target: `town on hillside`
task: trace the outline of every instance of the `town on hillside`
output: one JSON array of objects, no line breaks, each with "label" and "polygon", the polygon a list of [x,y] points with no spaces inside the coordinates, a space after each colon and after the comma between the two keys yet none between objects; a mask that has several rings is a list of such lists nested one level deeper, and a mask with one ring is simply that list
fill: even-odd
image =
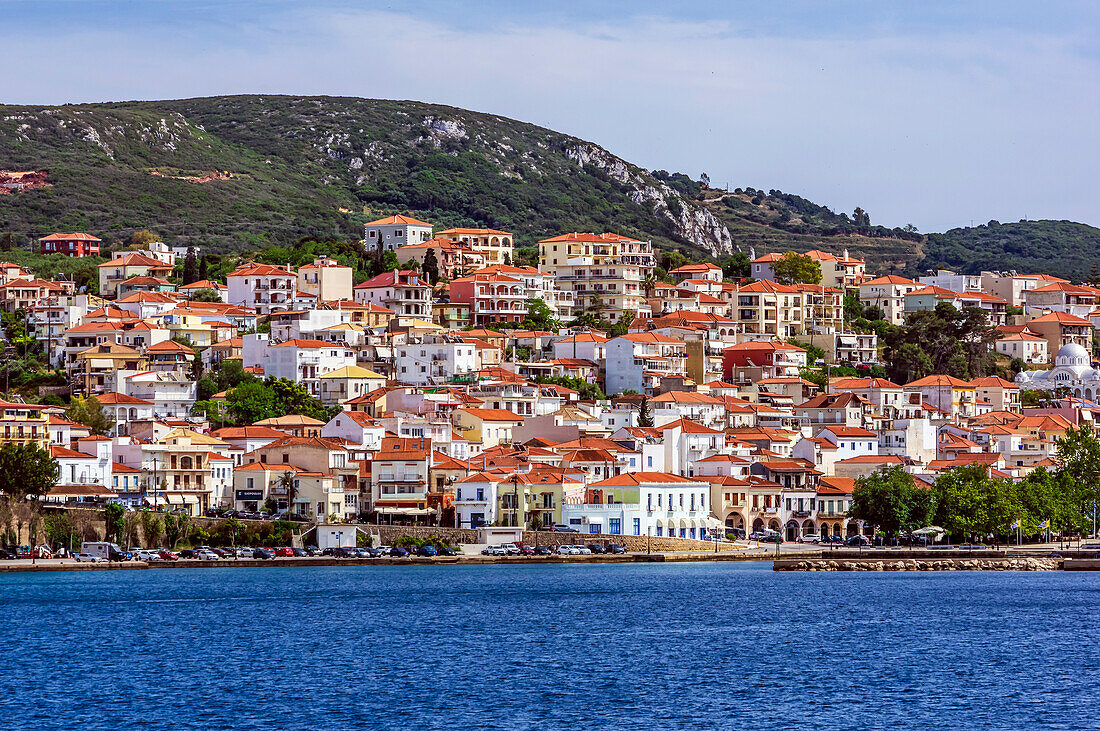
[{"label": "town on hillside", "polygon": [[[760,540],[843,542],[952,518],[931,512],[890,527],[858,498],[859,489],[891,479],[926,493],[949,475],[1013,485],[1062,469],[1061,445],[1068,435],[1079,439],[1100,410],[1100,373],[1093,361],[1100,289],[1037,273],[935,271],[914,281],[897,275],[878,276],[846,251],[748,255],[740,272],[707,261],[661,270],[652,243],[609,232],[557,232],[537,242],[537,266],[518,264],[513,234],[495,229],[439,228],[409,215],[392,215],[366,224],[360,246],[377,268],[364,277],[336,256],[322,255],[301,266],[244,261],[221,277],[196,266],[197,251],[154,241],[109,254],[90,287],[11,263],[0,263],[0,295],[6,332],[2,445],[37,449],[57,469],[36,499],[46,506],[120,507],[175,515],[294,519],[306,523],[551,529],[589,534],[729,541]],[[40,253],[77,258],[101,256],[101,239],[86,233],[51,233],[39,239]],[[1074,528],[1026,504],[988,530]],[[31,355],[56,376],[43,386],[12,387]],[[947,532],[987,534],[960,519]]]}]

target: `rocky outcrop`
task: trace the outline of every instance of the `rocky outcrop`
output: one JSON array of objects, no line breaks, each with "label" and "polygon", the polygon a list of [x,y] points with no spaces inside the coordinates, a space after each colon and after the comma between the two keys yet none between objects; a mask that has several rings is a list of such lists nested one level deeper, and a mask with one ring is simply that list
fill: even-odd
[{"label": "rocky outcrop", "polygon": [[774,562],[773,569],[777,571],[977,571],[1048,571],[1062,569],[1061,560],[1052,558],[1029,558],[972,558],[916,559],[826,559],[778,560]]}]

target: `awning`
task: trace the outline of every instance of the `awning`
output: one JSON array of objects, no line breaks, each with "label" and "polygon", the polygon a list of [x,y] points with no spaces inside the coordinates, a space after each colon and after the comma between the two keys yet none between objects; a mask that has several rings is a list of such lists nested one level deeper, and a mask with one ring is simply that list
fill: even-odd
[{"label": "awning", "polygon": [[196,496],[166,491],[164,496],[168,504],[179,505],[192,504],[199,505],[199,500]]},{"label": "awning", "polygon": [[421,516],[435,514],[435,510],[424,508],[425,509],[388,506],[377,506],[377,513],[388,515],[398,515]]}]

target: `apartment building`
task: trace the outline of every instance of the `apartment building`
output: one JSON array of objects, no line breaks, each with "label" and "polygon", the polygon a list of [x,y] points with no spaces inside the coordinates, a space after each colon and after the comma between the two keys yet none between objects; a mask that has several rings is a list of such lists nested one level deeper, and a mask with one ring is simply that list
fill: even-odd
[{"label": "apartment building", "polygon": [[611,339],[605,344],[606,360],[605,391],[610,394],[619,394],[626,390],[633,390],[642,394],[655,394],[664,376],[684,373],[687,359],[686,347],[683,341],[652,333],[631,333]]},{"label": "apartment building", "polygon": [[472,228],[452,228],[439,232],[439,237],[446,237],[457,241],[481,255],[483,262],[485,266],[501,265],[511,265],[514,261],[514,238],[513,233],[486,228],[482,229]]},{"label": "apartment building", "polygon": [[905,305],[905,295],[922,288],[920,284],[904,277],[893,275],[888,275],[863,282],[859,287],[859,297],[861,302],[881,309],[886,320],[896,325],[904,325]]},{"label": "apartment building", "polygon": [[570,233],[539,241],[540,269],[554,276],[560,288],[573,293],[574,313],[578,315],[586,312],[615,322],[628,312],[636,314],[648,314],[650,308],[645,299],[645,280],[656,264],[651,244],[613,233],[594,234],[584,233]]},{"label": "apartment building", "polygon": [[412,270],[395,270],[380,274],[354,287],[354,298],[357,303],[377,305],[390,309],[400,316],[408,316],[430,320],[432,315],[431,286],[421,278],[420,274]]},{"label": "apartment building", "polygon": [[365,249],[369,252],[377,251],[380,246],[386,251],[396,251],[400,246],[425,242],[432,238],[432,224],[404,215],[393,215],[364,224],[364,241]]},{"label": "apartment building", "polygon": [[352,299],[353,291],[352,268],[340,264],[336,260],[323,256],[315,259],[312,263],[303,265],[297,272],[297,292],[315,295],[318,301],[329,301],[348,300]]},{"label": "apartment building", "polygon": [[284,268],[264,264],[250,263],[238,267],[227,275],[229,304],[241,307],[252,308],[260,315],[269,315],[274,312],[293,310],[298,278],[288,265]]},{"label": "apartment building", "polygon": [[52,254],[56,253],[75,258],[81,258],[91,256],[100,256],[101,239],[86,233],[55,233],[39,238],[40,254]]}]

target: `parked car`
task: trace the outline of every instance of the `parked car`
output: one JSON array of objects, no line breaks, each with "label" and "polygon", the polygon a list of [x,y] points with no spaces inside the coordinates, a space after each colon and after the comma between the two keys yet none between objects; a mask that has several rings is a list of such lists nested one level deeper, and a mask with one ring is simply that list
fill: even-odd
[{"label": "parked car", "polygon": [[812,533],[807,533],[800,536],[797,540],[797,542],[802,543],[806,543],[817,544],[821,542],[821,538],[818,534]]},{"label": "parked car", "polygon": [[236,550],[236,555],[241,558],[252,558],[254,551],[254,549],[247,547],[238,547]]},{"label": "parked car", "polygon": [[520,555],[529,556],[534,555],[535,551],[534,547],[522,544],[521,543],[518,547]]},{"label": "parked car", "polygon": [[178,557],[181,559],[193,559],[197,557],[197,551],[193,549],[184,549],[178,552]]},{"label": "parked car", "polygon": [[582,545],[575,545],[574,547],[577,551],[579,555],[590,555],[594,552],[586,546]]},{"label": "parked car", "polygon": [[519,546],[513,542],[501,544],[501,547],[506,551],[507,555],[519,555],[521,551]]},{"label": "parked car", "polygon": [[213,551],[204,549],[196,552],[195,558],[202,560],[211,560],[216,561],[221,558]]},{"label": "parked car", "polygon": [[535,555],[545,556],[553,554],[553,550],[549,547],[540,545],[534,549]]},{"label": "parked car", "polygon": [[161,549],[157,551],[157,553],[161,560],[170,561],[175,561],[179,559],[179,555],[177,553],[167,549]]},{"label": "parked car", "polygon": [[558,532],[577,533],[578,529],[571,527],[567,525],[559,524],[555,524],[550,527],[551,532]]},{"label": "parked car", "polygon": [[306,555],[311,557],[320,555],[321,551],[318,547],[314,546],[307,546],[305,550]]},{"label": "parked car", "polygon": [[0,548],[0,560],[12,560],[16,559],[17,555],[13,552],[6,549]]},{"label": "parked car", "polygon": [[81,552],[73,554],[73,559],[78,562],[89,562],[94,563],[107,561],[107,559],[88,553]]},{"label": "parked car", "polygon": [[855,547],[862,546],[868,546],[872,542],[865,535],[857,534],[847,539],[846,545]]},{"label": "parked car", "polygon": [[591,543],[586,546],[592,554],[605,554],[607,550],[604,545],[597,543]]},{"label": "parked car", "polygon": [[291,557],[294,555],[292,549],[288,547],[276,547],[274,550],[275,555],[281,557]]},{"label": "parked car", "polygon": [[374,558],[378,558],[384,556],[385,552],[381,548],[373,547],[368,547],[359,550],[366,553],[367,557]]},{"label": "parked car", "polygon": [[490,545],[482,550],[482,554],[493,556],[505,556],[509,554],[503,546],[496,546]]},{"label": "parked car", "polygon": [[409,556],[409,552],[405,549],[399,546],[390,547],[389,556],[394,557],[404,558]]},{"label": "parked car", "polygon": [[578,555],[576,551],[574,546],[570,544],[561,544],[556,547],[555,552],[559,555]]},{"label": "parked car", "polygon": [[449,546],[443,546],[438,549],[440,555],[445,556],[458,556],[459,554],[457,550]]},{"label": "parked car", "polygon": [[253,550],[252,554],[252,558],[264,560],[273,559],[275,556],[274,552],[268,548],[258,548]]},{"label": "parked car", "polygon": [[618,544],[611,544],[608,548],[608,553],[615,554],[626,554],[627,551],[624,545]]},{"label": "parked car", "polygon": [[138,560],[147,562],[152,561],[157,561],[161,560],[158,552],[148,549],[139,549],[135,555]]},{"label": "parked car", "polygon": [[302,548],[298,548],[296,547],[291,550],[294,557],[307,557],[307,552]]},{"label": "parked car", "polygon": [[416,552],[418,556],[427,557],[435,557],[439,555],[438,549],[431,545],[423,545],[418,548]]}]

